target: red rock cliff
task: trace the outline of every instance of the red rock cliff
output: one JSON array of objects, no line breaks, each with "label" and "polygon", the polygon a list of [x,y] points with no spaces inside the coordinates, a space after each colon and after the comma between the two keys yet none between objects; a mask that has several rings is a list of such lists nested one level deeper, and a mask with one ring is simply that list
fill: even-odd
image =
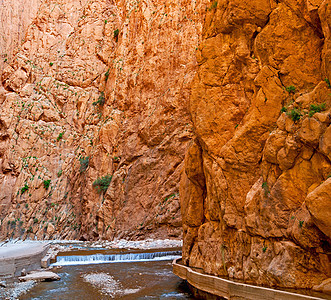
[{"label": "red rock cliff", "polygon": [[[89,239],[123,237],[178,237],[182,236],[179,196],[179,179],[187,144],[192,136],[188,107],[189,89],[197,66],[195,57],[200,38],[205,11],[204,1],[118,1],[102,0],[94,1],[82,0],[9,1],[3,1],[6,12],[1,15],[3,29],[13,37],[4,41],[4,49],[9,49],[2,70],[2,86],[0,100],[0,201],[1,237],[41,238],[84,238]],[[10,26],[10,13],[14,5],[26,8],[18,11],[11,21],[24,20],[24,27]],[[112,179],[106,193],[105,190],[111,175]],[[27,29],[23,41],[21,30]]]},{"label": "red rock cliff", "polygon": [[330,38],[331,16],[331,1],[306,1],[302,0],[264,1],[213,1],[209,6],[203,30],[203,40],[198,49],[198,71],[192,84],[192,94],[190,100],[190,109],[195,135],[186,154],[180,189],[184,231],[183,259],[187,265],[203,269],[208,274],[223,275],[248,282],[271,286],[311,288],[330,277],[331,199],[331,85],[331,42]]},{"label": "red rock cliff", "polygon": [[146,1],[74,0],[16,1],[2,0],[9,10],[1,14],[1,23],[4,32],[12,34],[10,38],[1,40],[0,143],[0,201],[1,237],[73,238],[156,237],[181,236],[181,218],[179,208],[179,177],[184,235],[183,257],[186,264],[200,268],[209,273],[266,285],[311,288],[330,277],[330,234],[331,134],[330,126],[331,86],[330,2],[326,0],[242,1]]}]

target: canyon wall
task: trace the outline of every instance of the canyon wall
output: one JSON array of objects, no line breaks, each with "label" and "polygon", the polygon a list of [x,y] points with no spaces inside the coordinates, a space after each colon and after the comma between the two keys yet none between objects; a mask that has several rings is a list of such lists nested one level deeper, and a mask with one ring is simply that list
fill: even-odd
[{"label": "canyon wall", "polygon": [[12,58],[12,56],[22,42],[24,42],[25,34],[28,27],[31,23],[37,12],[39,6],[40,0],[33,0],[29,1],[23,0],[17,0],[13,1],[5,0],[0,0],[0,33],[1,31],[0,40],[0,77],[6,62]]},{"label": "canyon wall", "polygon": [[[1,42],[1,53],[8,49],[8,54],[2,62],[0,101],[0,233],[1,239],[13,237],[46,239],[53,238],[79,239],[159,237],[182,237],[182,230],[179,199],[179,180],[187,145],[193,135],[188,110],[189,89],[197,67],[195,55],[201,34],[205,11],[205,1],[151,1],[69,0],[20,1],[2,0],[1,23],[8,38]],[[21,7],[12,20],[8,7]],[[18,20],[24,20],[24,27],[18,26]]]},{"label": "canyon wall", "polygon": [[331,199],[331,88],[330,84],[331,74],[331,6],[327,0],[196,1],[72,0],[1,1],[0,23],[4,34],[0,41],[1,62],[0,113],[0,238],[60,238],[73,239],[154,238],[181,237],[184,231],[183,261],[189,266],[201,268],[204,272],[268,286],[315,288],[330,277]]},{"label": "canyon wall", "polygon": [[199,68],[192,84],[192,94],[190,100],[190,109],[195,135],[186,154],[180,189],[184,234],[183,260],[186,265],[202,269],[209,274],[225,276],[247,282],[270,286],[313,288],[322,290],[330,277],[331,201],[331,84],[331,41],[330,37],[331,19],[331,2],[326,0],[307,1],[303,0],[265,1],[220,0],[210,3],[203,30],[203,40],[197,52]]}]

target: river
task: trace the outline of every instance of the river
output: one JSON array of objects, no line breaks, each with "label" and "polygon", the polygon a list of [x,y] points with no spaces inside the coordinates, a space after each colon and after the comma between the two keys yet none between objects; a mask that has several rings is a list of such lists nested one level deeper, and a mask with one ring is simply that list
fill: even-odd
[{"label": "river", "polygon": [[19,298],[23,300],[38,299],[92,299],[125,299],[129,300],[138,299],[194,299],[187,287],[186,283],[172,273],[172,268],[171,263],[173,259],[181,255],[180,249],[138,250],[112,249],[113,250],[96,249],[88,249],[59,253],[57,257],[57,262],[52,265],[55,267],[61,267],[55,271],[61,278],[61,280],[52,282],[44,282],[37,285]]}]

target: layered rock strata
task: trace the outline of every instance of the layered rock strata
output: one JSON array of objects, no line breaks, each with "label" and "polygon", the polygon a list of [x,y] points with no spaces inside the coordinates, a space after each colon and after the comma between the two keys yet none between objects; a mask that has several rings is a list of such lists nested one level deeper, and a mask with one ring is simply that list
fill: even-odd
[{"label": "layered rock strata", "polygon": [[[26,9],[18,11],[18,18],[25,21],[27,12],[32,22],[27,28],[23,41],[16,39],[17,49],[12,49],[14,54],[3,62],[0,99],[0,197],[0,237],[90,239],[124,237],[128,238],[149,237],[180,237],[182,233],[178,186],[186,146],[192,135],[192,127],[189,122],[188,103],[189,88],[196,70],[195,52],[198,45],[205,12],[205,1],[173,1],[47,0],[39,2],[21,1],[20,5]],[[10,23],[6,14],[1,15],[3,27]],[[8,7],[12,1],[2,0]],[[30,11],[37,11],[31,19]],[[11,29],[17,34],[15,26]]]},{"label": "layered rock strata", "polygon": [[228,277],[251,283],[269,286],[311,288],[330,278],[331,200],[331,157],[330,152],[331,134],[331,42],[330,38],[331,16],[331,6],[329,1],[288,0],[284,1],[221,1],[210,3],[203,30],[203,40],[198,49],[198,71],[193,81],[190,109],[195,135],[186,154],[180,189],[184,234],[183,260],[186,265],[202,269],[205,273]]}]

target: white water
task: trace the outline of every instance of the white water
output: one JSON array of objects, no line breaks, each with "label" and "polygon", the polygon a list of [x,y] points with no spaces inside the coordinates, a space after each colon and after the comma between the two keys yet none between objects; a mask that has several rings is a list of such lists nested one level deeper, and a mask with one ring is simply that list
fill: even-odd
[{"label": "white water", "polygon": [[92,264],[113,263],[134,262],[153,261],[173,260],[181,257],[181,251],[168,251],[166,252],[142,253],[135,253],[121,254],[107,255],[101,254],[87,255],[65,256],[58,256],[56,263],[52,264],[52,266],[84,265]]}]

